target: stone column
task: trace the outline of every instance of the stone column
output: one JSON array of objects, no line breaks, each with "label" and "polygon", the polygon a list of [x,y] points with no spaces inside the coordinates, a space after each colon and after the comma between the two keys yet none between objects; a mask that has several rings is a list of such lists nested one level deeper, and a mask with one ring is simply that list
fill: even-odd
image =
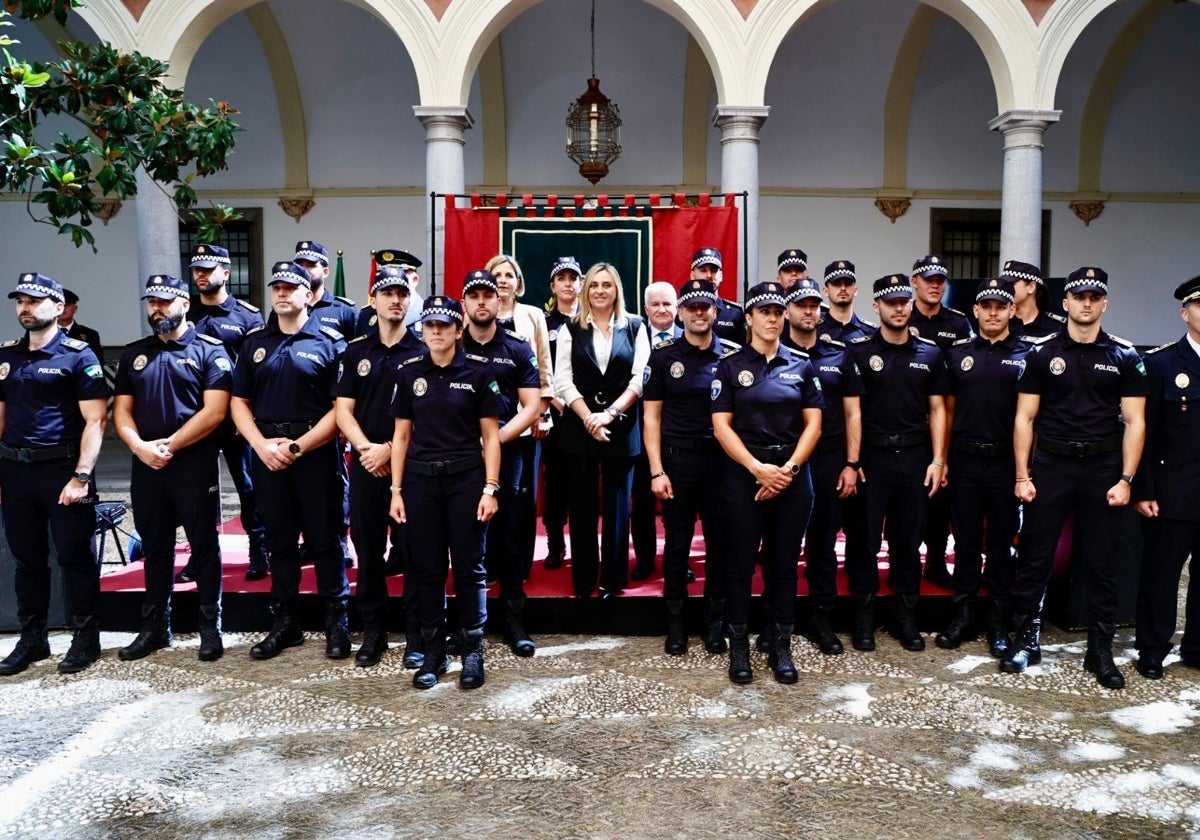
[{"label": "stone column", "polygon": [[1001,114],[989,122],[989,129],[1001,131],[1004,137],[1001,238],[1001,266],[1006,260],[1014,259],[1040,266],[1046,272],[1049,266],[1041,266],[1043,187],[1043,136],[1046,129],[1061,118],[1061,110],[1012,110]]},{"label": "stone column", "polygon": [[[134,201],[136,217],[138,250],[138,278],[131,278],[137,293],[128,298],[135,301],[140,297],[147,277],[153,274],[163,273],[178,274],[181,264],[179,237],[179,218],[172,196],[171,187],[156,182],[140,167],[136,172],[137,195]],[[144,318],[138,318],[144,333],[149,333]]]},{"label": "stone column", "polygon": [[[475,119],[465,106],[413,106],[414,113],[426,129],[426,188],[428,192],[463,194],[465,187],[463,149],[465,145],[464,132],[473,126]],[[427,276],[427,282],[432,285],[421,291],[444,290],[444,237],[445,233],[444,200],[437,199],[434,222],[427,219],[427,236],[422,250],[429,250],[432,235],[436,234],[437,252],[432,276]]]},{"label": "stone column", "polygon": [[[752,285],[764,279],[759,273],[759,183],[758,132],[769,114],[770,106],[752,106],[718,105],[713,116],[713,124],[721,130],[722,158],[722,192],[748,192],[744,206],[747,234],[742,246],[747,257],[747,274],[744,278],[738,270],[739,280]],[[722,287],[720,291],[723,297],[737,300],[741,298],[744,285],[735,290]],[[699,247],[705,243],[695,243]]]}]

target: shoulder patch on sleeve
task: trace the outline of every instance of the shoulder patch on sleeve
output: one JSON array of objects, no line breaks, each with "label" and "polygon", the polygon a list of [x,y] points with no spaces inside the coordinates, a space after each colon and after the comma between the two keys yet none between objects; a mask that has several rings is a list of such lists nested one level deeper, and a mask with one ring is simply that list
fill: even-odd
[{"label": "shoulder patch on sleeve", "polygon": [[341,296],[334,296],[334,299],[357,309],[357,303],[353,300],[347,297]]},{"label": "shoulder patch on sleeve", "polygon": [[197,338],[206,342],[213,345],[219,346],[223,346],[223,343],[218,339],[209,335],[205,334],[198,334]]},{"label": "shoulder patch on sleeve", "polygon": [[[1148,355],[1156,353],[1168,348],[1174,346],[1176,342],[1168,342],[1151,349],[1147,351],[1144,355]],[[7,346],[5,345],[0,345],[1,346]]]},{"label": "shoulder patch on sleeve", "polygon": [[322,325],[319,330],[325,335],[335,341],[340,341],[345,339],[342,333],[330,327]]},{"label": "shoulder patch on sleeve", "polygon": [[66,337],[64,337],[62,341],[63,345],[75,351],[81,351],[88,348],[89,345],[84,341],[77,339]]},{"label": "shoulder patch on sleeve", "polygon": [[260,313],[261,310],[256,306],[242,299],[236,299],[238,305],[242,308],[254,313]]}]

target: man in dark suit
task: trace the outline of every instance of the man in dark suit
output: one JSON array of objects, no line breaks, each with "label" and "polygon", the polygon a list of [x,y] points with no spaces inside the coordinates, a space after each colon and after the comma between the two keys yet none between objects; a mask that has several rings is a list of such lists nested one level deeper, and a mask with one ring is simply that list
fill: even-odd
[{"label": "man in dark suit", "polygon": [[[1136,510],[1142,515],[1145,546],[1142,558],[1136,615],[1136,646],[1139,652],[1137,671],[1147,679],[1162,679],[1164,658],[1171,650],[1176,624],[1178,591],[1182,569],[1189,556],[1200,557],[1200,507],[1195,503],[1200,491],[1200,449],[1196,445],[1200,431],[1200,330],[1200,275],[1178,286],[1173,295],[1181,302],[1181,316],[1188,328],[1185,337],[1146,353],[1145,360],[1150,390],[1146,407],[1146,444],[1133,489]],[[1200,667],[1200,575],[1193,574],[1190,579],[1185,615],[1185,630],[1179,650],[1184,665]]]},{"label": "man in dark suit", "polygon": [[75,315],[78,308],[79,296],[70,289],[64,289],[65,302],[63,312],[59,320],[59,328],[69,337],[86,342],[99,360],[102,368],[105,362],[101,338],[98,332],[75,321]]}]

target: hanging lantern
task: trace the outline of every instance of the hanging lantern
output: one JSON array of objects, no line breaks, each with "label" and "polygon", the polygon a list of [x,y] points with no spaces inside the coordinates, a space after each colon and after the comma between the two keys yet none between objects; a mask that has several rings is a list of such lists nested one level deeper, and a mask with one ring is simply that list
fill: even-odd
[{"label": "hanging lantern", "polygon": [[621,122],[618,106],[601,92],[595,70],[595,4],[593,0],[591,19],[592,74],[587,83],[587,90],[570,106],[566,122],[567,130],[566,154],[578,165],[580,174],[594,185],[608,174],[610,165],[618,158],[622,150],[620,142],[620,130]]}]

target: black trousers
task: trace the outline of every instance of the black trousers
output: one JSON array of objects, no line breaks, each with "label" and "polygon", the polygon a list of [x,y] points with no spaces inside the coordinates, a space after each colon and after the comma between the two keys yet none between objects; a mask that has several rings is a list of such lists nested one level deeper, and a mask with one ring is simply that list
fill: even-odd
[{"label": "black trousers", "polygon": [[556,417],[555,424],[548,437],[538,442],[538,457],[544,468],[544,498],[542,502],[542,522],[548,536],[562,533],[568,521],[568,495],[569,480],[567,474],[567,457],[559,447],[559,426],[561,419]]},{"label": "black trousers", "polygon": [[537,497],[537,487],[538,463],[537,459],[538,443],[531,435],[525,435],[518,438],[516,442],[521,460],[521,478],[517,486],[516,507],[517,528],[515,534],[518,556],[525,558],[519,594],[523,594],[523,582],[527,580],[532,569],[533,558],[536,545]]},{"label": "black trousers", "polygon": [[150,605],[164,605],[169,602],[173,588],[176,528],[182,525],[190,546],[189,566],[196,582],[199,604],[210,607],[220,601],[222,589],[221,556],[219,542],[220,509],[217,450],[212,441],[202,441],[173,454],[168,464],[161,470],[154,470],[133,456],[130,489],[132,505],[145,555],[145,602]]},{"label": "black trousers", "polygon": [[656,498],[652,492],[648,459],[644,451],[635,457],[632,484],[632,509],[630,522],[631,536],[636,564],[647,568],[653,568],[657,557]]},{"label": "black trousers", "polygon": [[1120,479],[1121,453],[1115,452],[1083,458],[1064,456],[1037,451],[1030,471],[1038,494],[1032,502],[1025,505],[1016,572],[1014,614],[1038,616],[1053,569],[1054,555],[1067,514],[1073,509],[1076,516],[1074,529],[1075,555],[1084,565],[1085,591],[1090,612],[1089,623],[1114,623],[1117,601],[1115,565],[1122,530],[1121,511],[1107,505],[1106,492]]},{"label": "black trousers", "polygon": [[865,551],[847,556],[847,569],[851,593],[855,595],[877,594],[880,586],[877,558],[881,547],[885,520],[888,528],[890,565],[888,584],[897,595],[915,595],[919,593],[921,574],[920,546],[928,505],[927,489],[923,483],[930,460],[930,450],[924,444],[897,449],[875,446],[864,446],[861,465],[866,476],[864,501],[866,542]]},{"label": "black trousers", "polygon": [[954,450],[949,459],[950,484],[936,495],[949,497],[955,541],[955,569],[953,575],[955,592],[975,596],[983,580],[983,553],[986,539],[986,585],[991,598],[1008,603],[1011,599],[1015,570],[1013,543],[1017,530],[1019,502],[1014,494],[1015,465],[1012,456],[994,457]]},{"label": "black trousers", "polygon": [[267,540],[271,555],[272,599],[279,603],[290,603],[298,596],[300,582],[300,563],[299,538],[303,532],[304,541],[314,565],[319,593],[328,599],[346,599],[349,589],[338,538],[342,520],[342,488],[338,462],[341,458],[340,447],[333,441],[300,456],[288,469],[272,472],[256,457],[253,463],[253,476],[262,515],[267,529]]},{"label": "black trousers", "polygon": [[389,539],[391,551],[401,558],[404,571],[403,602],[406,614],[415,609],[413,602],[416,589],[411,580],[407,525],[400,525],[389,517],[391,474],[381,477],[372,475],[362,467],[356,452],[349,467],[350,493],[351,533],[358,559],[358,570],[355,597],[357,608],[364,621],[382,621],[389,598],[385,570]]},{"label": "black trousers", "polygon": [[696,520],[700,520],[705,546],[705,575],[704,594],[706,598],[725,598],[727,562],[730,552],[728,541],[728,525],[721,509],[722,487],[725,471],[734,467],[716,444],[707,449],[690,449],[668,446],[662,448],[663,467],[671,482],[674,498],[662,501],[662,514],[665,536],[663,555],[664,597],[668,599],[682,599],[687,597],[687,569]]},{"label": "black trousers", "polygon": [[1172,649],[1171,640],[1176,628],[1178,589],[1183,566],[1190,555],[1192,563],[1185,610],[1186,627],[1180,647],[1180,654],[1191,662],[1200,661],[1200,521],[1186,521],[1157,518],[1142,518],[1142,526],[1145,542],[1141,565],[1136,617],[1136,647],[1142,655],[1161,661]]},{"label": "black trousers", "polygon": [[526,439],[518,438],[501,445],[500,487],[497,495],[498,511],[487,527],[485,561],[488,580],[500,580],[500,598],[508,599],[524,597],[524,584],[532,564],[532,545],[527,545],[527,517],[532,525],[533,510],[530,501],[532,490],[529,477],[533,465],[527,461]]},{"label": "black trousers", "polygon": [[[567,466],[573,584],[576,596],[591,596],[598,584],[611,593],[627,587],[629,569],[630,499],[634,458],[630,456],[602,458],[567,454]],[[601,513],[604,521],[598,550],[597,545],[597,529]]]},{"label": "black trousers", "polygon": [[806,575],[810,596],[815,605],[832,606],[837,598],[836,580],[837,563],[836,538],[842,523],[843,500],[838,497],[837,483],[845,463],[844,447],[826,452],[814,452],[809,461],[813,485],[813,508],[805,536]]},{"label": "black trousers", "polygon": [[405,475],[403,495],[408,520],[412,527],[409,532],[412,571],[416,588],[416,602],[423,632],[436,633],[444,626],[447,554],[453,575],[460,628],[465,631],[481,630],[487,620],[484,554],[488,523],[479,522],[476,515],[485,480],[483,465],[451,476],[424,476],[409,472]]},{"label": "black trousers", "polygon": [[81,503],[64,506],[57,503],[60,493],[74,472],[75,458],[61,460],[29,464],[0,459],[0,503],[7,540],[15,561],[14,583],[19,620],[46,618],[49,610],[51,580],[48,533],[52,536],[57,550],[57,561],[66,582],[68,615],[83,617],[95,615],[99,596],[99,565],[94,538],[96,527],[95,504]]},{"label": "black trousers", "polygon": [[785,490],[776,497],[761,501],[753,500],[759,488],[752,473],[739,465],[731,463],[725,471],[722,484],[722,503],[730,521],[729,543],[730,552],[726,575],[726,616],[730,625],[744,625],[748,622],[752,579],[761,544],[768,622],[793,626],[795,618],[799,557],[813,502],[813,492],[810,472],[807,464]]},{"label": "black trousers", "polygon": [[948,540],[951,530],[952,518],[949,494],[940,491],[927,501],[927,516],[925,526],[921,535],[921,541],[926,545],[926,564],[945,565]]},{"label": "black trousers", "polygon": [[251,465],[254,458],[252,449],[243,437],[237,434],[232,422],[225,421],[212,434],[212,440],[221,451],[239,498],[240,510],[240,521],[245,532],[251,534],[263,528],[263,521],[258,509],[251,471]]}]

